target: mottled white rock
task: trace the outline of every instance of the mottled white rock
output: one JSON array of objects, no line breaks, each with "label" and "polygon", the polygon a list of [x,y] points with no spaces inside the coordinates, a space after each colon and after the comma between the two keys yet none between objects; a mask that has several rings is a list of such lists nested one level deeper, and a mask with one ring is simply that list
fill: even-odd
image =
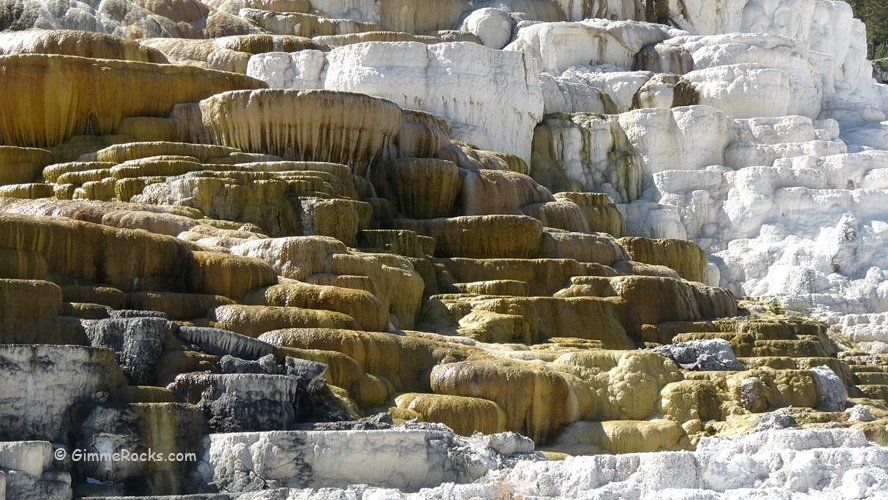
[{"label": "mottled white rock", "polygon": [[0,469],[17,470],[39,477],[44,471],[49,469],[52,463],[53,457],[53,451],[51,443],[44,441],[14,441],[10,442],[0,442]]},{"label": "mottled white rock", "polygon": [[69,345],[0,345],[0,378],[3,382],[0,386],[0,440],[39,439],[65,440],[71,424],[69,410],[72,405],[89,401],[115,390],[124,382],[123,374],[115,363],[114,351]]},{"label": "mottled white rock", "polygon": [[508,433],[496,436],[465,438],[457,436],[448,428],[439,424],[420,424],[415,426],[373,431],[281,431],[254,433],[212,434],[205,439],[205,452],[197,468],[203,484],[213,483],[219,490],[243,492],[274,488],[343,488],[357,484],[371,484],[376,487],[415,491],[449,482],[454,483],[471,482],[508,463],[518,457],[540,459],[541,455],[533,453],[533,444],[526,438]]},{"label": "mottled white rock", "polygon": [[645,45],[661,42],[677,33],[662,25],[629,21],[609,21],[602,19],[588,19],[578,22],[540,23],[527,25],[519,29],[515,41],[509,44],[504,50],[524,52],[539,61],[541,70],[556,74],[560,73],[572,66],[608,64],[624,70],[632,70],[635,56]]},{"label": "mottled white rock", "polygon": [[847,403],[848,393],[844,383],[832,369],[827,366],[818,366],[811,369],[816,382],[819,394],[819,405],[827,411],[839,411],[843,410]]},{"label": "mottled white rock", "polygon": [[247,74],[265,80],[271,88],[311,89],[316,88],[323,88],[321,81],[321,76],[326,60],[325,52],[317,50],[304,50],[291,53],[277,52],[272,52],[254,55],[248,62]]},{"label": "mottled white rock", "polygon": [[661,498],[721,500],[775,498],[781,499],[800,498],[880,498],[888,493],[888,448],[868,444],[861,431],[838,429],[791,429],[760,432],[734,437],[702,438],[696,452],[672,452],[574,457],[555,462],[518,462],[513,469],[492,472],[472,485],[445,484],[413,493],[387,488],[351,486],[346,489],[332,488],[312,491],[296,489],[252,493],[240,498],[261,499],[281,498],[302,499],[312,498],[411,499],[502,498],[504,494],[517,497],[556,499],[642,499]]},{"label": "mottled white rock", "polygon": [[461,30],[471,33],[477,36],[485,46],[494,49],[501,49],[507,45],[511,40],[514,21],[512,17],[504,10],[492,8],[483,8],[472,11],[463,21]]},{"label": "mottled white rock", "polygon": [[[256,56],[251,59],[249,75],[272,83],[299,88],[312,87],[362,93],[389,99],[405,109],[419,109],[442,117],[450,124],[452,137],[475,145],[483,149],[512,153],[529,162],[533,127],[542,118],[543,102],[534,61],[524,53],[492,50],[477,44],[459,42],[428,45],[416,42],[365,42],[336,48],[326,54],[326,62],[320,75],[312,71],[301,72],[298,60],[293,67],[285,65],[284,56]],[[315,68],[318,61],[312,59],[310,67]]]}]

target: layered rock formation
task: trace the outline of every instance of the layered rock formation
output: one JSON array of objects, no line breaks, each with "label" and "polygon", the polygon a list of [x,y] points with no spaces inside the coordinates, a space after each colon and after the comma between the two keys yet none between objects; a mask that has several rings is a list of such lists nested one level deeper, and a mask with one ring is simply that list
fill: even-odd
[{"label": "layered rock formation", "polygon": [[[0,498],[52,498],[203,494],[216,498],[397,497],[648,497],[651,493],[706,498],[799,494],[873,498],[888,493],[884,445],[888,444],[888,280],[885,276],[888,192],[884,125],[888,88],[871,80],[861,25],[842,1],[684,2],[221,0],[42,2],[0,1],[0,142],[0,440]],[[181,454],[176,460],[80,460],[80,452],[121,452]],[[787,308],[813,310],[846,331],[788,312]]]}]

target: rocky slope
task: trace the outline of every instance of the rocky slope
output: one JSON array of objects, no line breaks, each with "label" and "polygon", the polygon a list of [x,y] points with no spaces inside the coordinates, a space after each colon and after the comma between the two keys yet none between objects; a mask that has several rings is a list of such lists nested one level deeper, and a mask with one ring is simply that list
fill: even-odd
[{"label": "rocky slope", "polygon": [[[861,499],[887,493],[888,412],[888,87],[872,80],[862,25],[843,1],[567,1],[117,0],[73,2],[2,0],[0,9],[0,191],[0,499],[202,494],[207,498],[264,498],[351,497],[606,498],[618,490],[631,497],[721,498],[814,495]],[[80,452],[120,452],[189,454],[181,460],[83,460]],[[786,309],[811,310],[844,332],[793,313]]]}]

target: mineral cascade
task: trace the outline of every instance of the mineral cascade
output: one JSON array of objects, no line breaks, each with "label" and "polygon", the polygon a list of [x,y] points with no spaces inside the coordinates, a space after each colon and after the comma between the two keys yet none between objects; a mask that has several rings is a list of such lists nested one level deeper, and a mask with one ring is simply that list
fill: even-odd
[{"label": "mineral cascade", "polygon": [[883,498],[888,496],[888,88],[874,79],[863,25],[842,0],[0,0],[0,500],[186,496],[191,499],[664,498]]}]

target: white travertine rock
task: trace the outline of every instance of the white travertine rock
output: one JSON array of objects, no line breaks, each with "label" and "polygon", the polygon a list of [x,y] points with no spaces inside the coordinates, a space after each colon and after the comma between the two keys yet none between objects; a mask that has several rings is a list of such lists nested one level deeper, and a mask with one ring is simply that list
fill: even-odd
[{"label": "white travertine rock", "polygon": [[[558,500],[580,498],[617,498],[633,500],[656,498],[689,498],[711,500],[770,498],[878,498],[888,494],[888,448],[869,444],[862,431],[839,429],[784,429],[752,433],[733,437],[708,437],[701,439],[696,452],[681,451],[653,453],[605,454],[572,457],[562,461],[521,461],[509,470],[490,473],[472,484],[445,484],[416,493],[390,488],[355,486],[317,490],[295,489],[272,491],[290,499],[387,498],[405,500],[417,500],[427,498],[500,498],[504,492],[514,496]],[[273,498],[264,492],[240,497],[254,499]]]},{"label": "white travertine rock", "polygon": [[481,8],[470,13],[463,21],[461,30],[472,33],[479,37],[485,46],[494,49],[502,49],[510,42],[512,33],[512,28],[514,21],[508,12],[499,9],[489,8]]},{"label": "white travertine rock", "polygon": [[558,74],[574,65],[589,65],[608,64],[624,70],[632,70],[635,56],[644,46],[661,42],[669,38],[672,33],[669,28],[661,25],[628,21],[609,21],[602,19],[588,19],[574,23],[543,23],[531,24],[520,29],[514,42],[508,45],[504,50],[524,52],[538,60],[543,71]]},{"label": "white travertine rock", "polygon": [[321,76],[326,59],[324,52],[317,50],[306,50],[297,52],[286,53],[282,52],[273,52],[255,55],[249,59],[247,66],[247,74],[254,75],[258,78],[265,80],[271,88],[281,88],[304,89],[322,88],[321,81]]},{"label": "white travertine rock", "polygon": [[513,433],[505,433],[467,438],[454,435],[453,431],[441,424],[418,424],[394,429],[367,431],[286,431],[214,434],[205,439],[205,452],[197,469],[204,484],[212,483],[226,491],[248,492],[276,488],[344,488],[354,484],[372,484],[376,487],[415,491],[445,483],[464,483],[474,481],[490,471],[502,467],[509,458],[541,459],[541,455],[533,452],[533,445],[528,439]]},{"label": "white travertine rock", "polygon": [[326,63],[319,75],[315,71],[319,64],[318,54],[308,55],[287,64],[282,55],[256,56],[251,60],[249,74],[259,79],[294,88],[316,88],[363,93],[391,100],[405,109],[419,109],[442,117],[450,124],[452,137],[486,149],[514,154],[529,162],[533,126],[542,118],[543,101],[534,61],[525,54],[506,51],[498,51],[467,42],[457,42],[428,45],[417,42],[365,42],[336,48],[326,54]]},{"label": "white travertine rock", "polygon": [[591,112],[604,113],[625,112],[633,109],[633,99],[641,87],[650,80],[653,74],[647,71],[621,71],[612,66],[578,65],[570,67],[557,76],[545,72],[540,75],[540,83],[542,87],[546,113],[565,112]]},{"label": "white travertine rock", "polygon": [[0,440],[38,439],[65,440],[71,424],[70,412],[72,405],[90,400],[99,392],[110,393],[124,383],[123,374],[116,365],[113,350],[68,345],[17,345],[5,344],[0,346],[0,367],[3,383],[0,388]]}]

